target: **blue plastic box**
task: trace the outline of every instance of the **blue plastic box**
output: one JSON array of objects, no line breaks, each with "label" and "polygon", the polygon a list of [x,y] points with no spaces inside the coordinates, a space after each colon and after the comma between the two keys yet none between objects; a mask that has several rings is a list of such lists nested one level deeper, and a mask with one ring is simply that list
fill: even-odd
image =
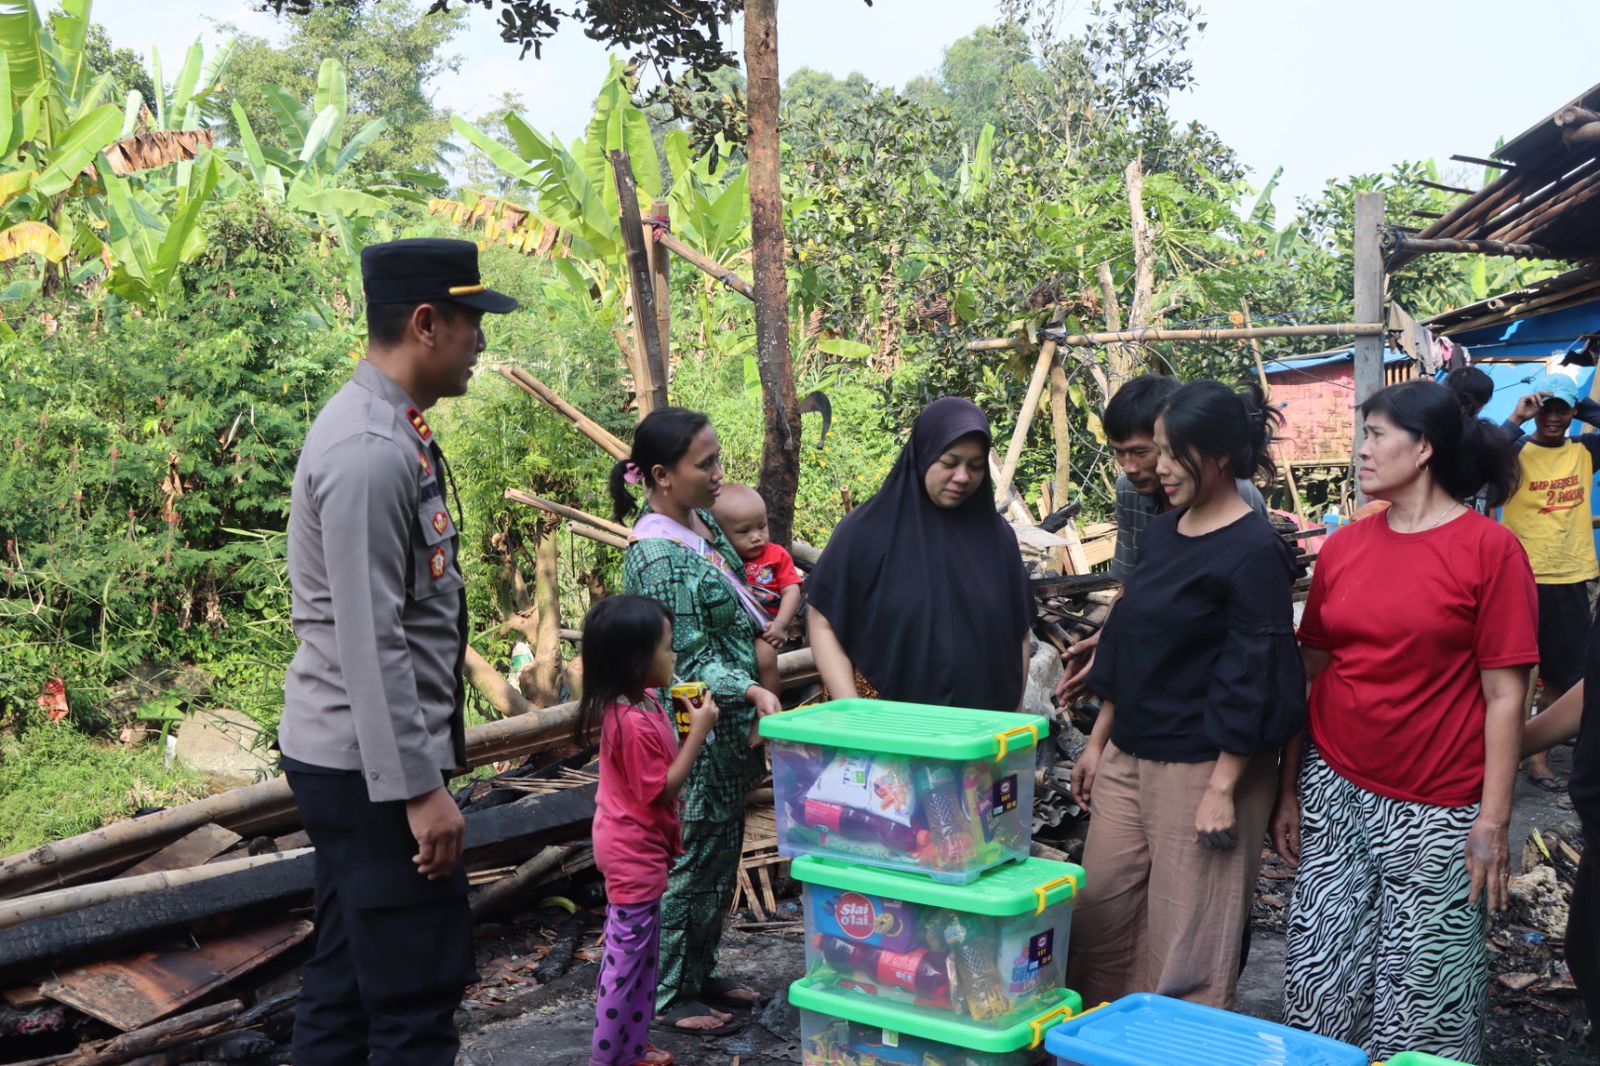
[{"label": "blue plastic box", "polygon": [[1302,1031],[1206,1006],[1152,994],[1134,994],[1091,1010],[1053,1027],[1044,1044],[1059,1066],[1369,1066],[1370,1061],[1360,1048]]}]

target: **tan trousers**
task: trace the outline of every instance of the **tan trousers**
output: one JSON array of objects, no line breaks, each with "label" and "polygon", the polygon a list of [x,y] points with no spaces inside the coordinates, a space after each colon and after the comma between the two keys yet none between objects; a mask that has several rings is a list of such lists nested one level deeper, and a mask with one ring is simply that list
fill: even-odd
[{"label": "tan trousers", "polygon": [[1241,946],[1260,863],[1261,850],[1276,793],[1276,756],[1270,753],[1254,757],[1234,792],[1240,843],[1231,850],[1211,850],[1196,840],[1195,816],[1215,763],[1167,763],[1138,759],[1108,743],[1091,790],[1092,811],[1083,859],[1087,884],[1074,909],[1068,964],[1068,985],[1082,994],[1086,1007],[1136,992],[1152,992],[1228,1009],[1234,1008]]}]

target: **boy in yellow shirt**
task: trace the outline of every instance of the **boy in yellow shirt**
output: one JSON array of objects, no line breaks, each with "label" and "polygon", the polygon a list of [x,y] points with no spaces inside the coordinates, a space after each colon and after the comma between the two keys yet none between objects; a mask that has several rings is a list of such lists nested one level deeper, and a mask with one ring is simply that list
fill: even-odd
[{"label": "boy in yellow shirt", "polygon": [[[1534,378],[1532,392],[1521,399],[1506,425],[1520,449],[1521,476],[1517,489],[1503,507],[1502,522],[1515,533],[1527,553],[1534,573],[1539,597],[1539,639],[1541,691],[1538,708],[1542,710],[1582,678],[1585,642],[1592,619],[1589,583],[1600,576],[1592,524],[1591,492],[1600,455],[1600,432],[1573,437],[1566,435],[1581,405],[1587,418],[1600,418],[1600,414],[1589,401],[1579,401],[1576,382],[1562,374],[1546,373]],[[1555,792],[1564,786],[1552,773],[1542,752],[1528,760],[1529,776],[1542,787]],[[1524,438],[1520,426],[1533,418],[1534,432]]]}]

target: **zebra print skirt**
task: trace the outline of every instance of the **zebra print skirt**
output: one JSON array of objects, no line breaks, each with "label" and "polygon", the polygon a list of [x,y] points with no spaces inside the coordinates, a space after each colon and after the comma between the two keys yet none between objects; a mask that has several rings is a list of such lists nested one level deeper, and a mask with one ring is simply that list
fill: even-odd
[{"label": "zebra print skirt", "polygon": [[1302,851],[1287,931],[1283,1018],[1287,1024],[1357,1045],[1376,1061],[1412,1050],[1472,1063],[1482,1062],[1488,994],[1484,904],[1468,904],[1470,885],[1464,855],[1466,837],[1478,815],[1479,806],[1446,807],[1396,800],[1369,792],[1341,777],[1321,759],[1308,740],[1299,779]]}]

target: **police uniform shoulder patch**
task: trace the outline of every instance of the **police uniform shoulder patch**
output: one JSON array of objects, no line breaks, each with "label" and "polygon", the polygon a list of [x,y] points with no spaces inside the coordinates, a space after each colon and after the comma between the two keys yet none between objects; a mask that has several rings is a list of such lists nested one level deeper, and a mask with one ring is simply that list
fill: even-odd
[{"label": "police uniform shoulder patch", "polygon": [[421,439],[425,442],[431,439],[431,429],[419,409],[413,406],[407,409],[407,418]]},{"label": "police uniform shoulder patch", "polygon": [[417,456],[424,478],[433,476],[433,468],[431,462],[424,449],[417,449]]},{"label": "police uniform shoulder patch", "polygon": [[440,545],[435,548],[431,554],[429,562],[430,575],[435,580],[442,578],[446,571],[446,552],[444,546]]},{"label": "police uniform shoulder patch", "polygon": [[436,533],[443,534],[447,529],[449,525],[449,520],[446,511],[441,508],[433,516],[431,523]]}]

